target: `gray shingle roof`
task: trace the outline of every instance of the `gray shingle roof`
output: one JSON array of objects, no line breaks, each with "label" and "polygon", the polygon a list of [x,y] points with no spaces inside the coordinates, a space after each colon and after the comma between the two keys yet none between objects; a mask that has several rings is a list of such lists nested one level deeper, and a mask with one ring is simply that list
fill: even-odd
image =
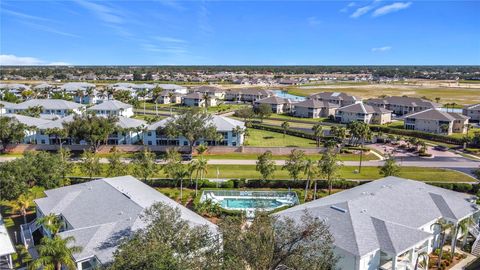
[{"label": "gray shingle roof", "polygon": [[465,120],[470,118],[461,114],[448,112],[440,111],[442,110],[431,108],[433,109],[428,109],[423,111],[411,113],[403,117],[406,118],[424,119],[429,120],[449,121],[453,121],[458,119]]},{"label": "gray shingle roof", "polygon": [[[219,131],[230,131],[236,127],[237,126],[239,126],[243,128],[245,127],[245,123],[234,119],[223,116],[216,115],[212,115],[212,121],[215,126],[216,126],[218,132]],[[171,119],[173,118],[169,117],[161,120],[150,125],[147,129],[150,130],[155,130],[159,128],[160,127],[164,127],[167,123],[167,122],[173,120]]]},{"label": "gray shingle roof", "polygon": [[441,218],[457,222],[479,211],[476,205],[469,201],[472,196],[440,188],[416,181],[394,177],[386,177],[339,193],[276,213],[277,216],[297,219],[301,217],[306,208],[313,215],[322,219],[328,224],[334,237],[336,246],[354,255],[361,256],[379,248],[387,252],[397,253],[426,239],[430,235],[418,229]]},{"label": "gray shingle roof", "polygon": [[314,94],[308,97],[310,99],[318,99],[322,100],[324,99],[335,100],[352,101],[356,101],[357,99],[355,96],[349,95],[345,93],[341,92],[322,92],[320,93]]},{"label": "gray shingle roof", "polygon": [[35,200],[38,207],[44,214],[54,213],[62,215],[74,229],[62,232],[59,236],[74,236],[76,240],[75,244],[83,247],[82,252],[73,255],[78,260],[95,256],[103,263],[107,263],[111,261],[120,240],[129,236],[132,232],[145,226],[140,217],[144,210],[157,202],[162,202],[173,207],[179,208],[182,218],[194,226],[201,225],[206,225],[213,231],[217,230],[216,226],[205,219],[131,176],[124,176],[120,177],[107,178],[45,191],[47,197]]},{"label": "gray shingle roof", "polygon": [[371,106],[366,104],[360,103],[357,103],[349,105],[339,108],[338,111],[348,112],[355,113],[363,113],[370,114],[374,113],[385,114],[390,113],[392,112],[388,110],[383,108]]},{"label": "gray shingle roof", "polygon": [[300,102],[294,104],[295,107],[317,108],[338,108],[339,106],[339,105],[331,103],[330,103],[327,101],[323,101],[312,99],[307,99],[307,100]]},{"label": "gray shingle roof", "polygon": [[122,128],[131,128],[146,127],[147,125],[146,121],[140,120],[138,119],[125,117],[121,116],[117,116],[118,120],[116,123],[116,126]]},{"label": "gray shingle roof", "polygon": [[4,116],[16,119],[19,122],[29,127],[36,127],[52,122],[51,120],[44,119],[40,118],[36,118],[22,115],[16,114],[4,114]]},{"label": "gray shingle roof", "polygon": [[8,102],[4,101],[1,101],[0,99],[0,104],[4,105],[5,110],[6,109],[8,108],[12,108],[17,104]]},{"label": "gray shingle roof", "polygon": [[291,100],[290,99],[274,96],[269,96],[271,97],[264,98],[256,101],[256,103],[265,104],[290,104],[291,102]]},{"label": "gray shingle roof", "polygon": [[367,103],[371,102],[374,103],[391,104],[405,106],[418,107],[416,106],[431,108],[436,108],[441,107],[441,105],[431,101],[419,98],[413,97],[412,97],[390,96],[392,97],[389,97],[373,99],[368,100]]},{"label": "gray shingle roof", "polygon": [[473,109],[479,109],[480,107],[480,103],[476,104],[468,105],[464,106],[464,109],[468,109],[466,110]]},{"label": "gray shingle roof", "polygon": [[60,99],[33,99],[17,104],[13,107],[13,109],[17,109],[24,110],[30,108],[28,107],[41,106],[47,110],[68,109],[78,109],[82,107],[84,107],[84,105]]},{"label": "gray shingle roof", "polygon": [[87,110],[106,110],[110,111],[123,109],[132,108],[133,106],[129,104],[127,104],[117,100],[106,100],[106,101],[88,108]]}]

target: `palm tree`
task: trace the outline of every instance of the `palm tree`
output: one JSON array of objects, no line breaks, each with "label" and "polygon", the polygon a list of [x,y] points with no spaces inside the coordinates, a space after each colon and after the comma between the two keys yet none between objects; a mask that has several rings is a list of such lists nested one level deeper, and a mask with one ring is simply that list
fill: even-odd
[{"label": "palm tree", "polygon": [[288,129],[290,126],[288,122],[286,121],[284,121],[281,125],[281,126],[283,130],[283,135],[284,139],[286,137],[286,133]]},{"label": "palm tree", "polygon": [[8,202],[8,205],[11,207],[12,211],[18,213],[23,216],[24,222],[26,225],[27,221],[26,217],[28,209],[31,205],[33,199],[31,193],[26,193],[28,194],[23,194],[21,195],[15,200]]},{"label": "palm tree", "polygon": [[359,166],[359,174],[361,171],[362,165],[363,155],[365,140],[370,140],[372,135],[372,133],[369,126],[367,124],[363,123],[362,123],[359,128],[358,137],[361,143],[360,157]]},{"label": "palm tree", "polygon": [[[415,266],[414,270],[417,270],[419,265],[421,264],[424,268],[427,264],[427,262],[428,254],[426,252],[422,252],[418,254],[416,259]],[[420,261],[420,258],[422,258],[422,261]]]},{"label": "palm tree", "polygon": [[171,102],[173,97],[174,97],[174,93],[173,92],[169,92],[168,95],[168,97],[170,105],[169,108],[170,106],[170,115],[171,117],[173,113],[172,110],[172,106],[173,106],[172,104],[174,103]]},{"label": "palm tree", "polygon": [[439,247],[439,253],[437,265],[437,268],[440,269],[442,256],[443,256],[443,248],[445,244],[446,238],[446,230],[452,227],[452,223],[448,223],[443,220],[440,221],[435,223],[431,225],[431,228],[435,227],[433,226],[438,226],[440,229],[440,243],[438,249]]},{"label": "palm tree", "polygon": [[308,190],[310,186],[310,180],[315,179],[314,182],[315,182],[314,187],[314,193],[313,197],[314,201],[316,199],[317,183],[315,177],[318,175],[318,168],[317,168],[315,163],[316,162],[309,158],[305,160],[304,169],[304,174],[306,177],[306,184],[305,189],[304,202],[307,200]]},{"label": "palm tree", "polygon": [[447,124],[442,124],[440,127],[440,131],[445,134],[447,134],[449,130],[449,125]]},{"label": "palm tree", "polygon": [[198,161],[196,168],[197,173],[196,174],[195,191],[195,196],[197,196],[198,186],[198,176],[200,173],[200,179],[203,180],[203,176],[207,174],[208,172],[208,160],[202,156],[202,157],[199,158]]},{"label": "palm tree", "polygon": [[82,251],[82,248],[78,246],[71,246],[75,241],[74,237],[71,236],[63,238],[57,235],[52,238],[44,237],[42,238],[41,243],[37,248],[39,255],[39,257],[33,261],[29,268],[31,270],[36,270],[41,268],[46,269],[52,269],[58,270],[65,269],[72,270],[76,269],[76,264],[72,256],[74,253],[78,253]]},{"label": "palm tree", "polygon": [[64,225],[64,223],[54,214],[52,213],[47,215],[36,219],[36,223],[41,226],[42,226],[51,233],[52,237],[54,237],[58,234]]},{"label": "palm tree", "polygon": [[313,125],[312,130],[314,132],[314,136],[316,140],[316,143],[317,147],[320,147],[320,139],[322,135],[323,126],[319,123],[315,123],[317,124]]},{"label": "palm tree", "polygon": [[242,134],[245,134],[246,132],[245,128],[239,127],[241,126],[236,126],[232,131],[235,135],[236,133],[237,139],[237,143],[240,144],[239,140]]},{"label": "palm tree", "polygon": [[205,102],[205,108],[208,109],[210,98],[211,100],[211,97],[208,92],[205,92],[202,97],[202,98]]},{"label": "palm tree", "polygon": [[319,169],[321,174],[326,178],[328,185],[329,195],[331,194],[333,181],[342,165],[340,163],[336,154],[326,151],[322,156],[318,163]]}]

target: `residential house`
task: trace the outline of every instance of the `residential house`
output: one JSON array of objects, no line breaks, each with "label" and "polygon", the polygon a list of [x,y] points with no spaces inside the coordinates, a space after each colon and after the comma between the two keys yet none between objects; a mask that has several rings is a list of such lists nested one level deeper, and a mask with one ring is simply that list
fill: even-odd
[{"label": "residential house", "polygon": [[247,102],[254,102],[258,100],[273,96],[273,93],[270,91],[262,89],[250,88],[242,88],[240,89],[231,89],[226,92],[225,96],[225,100],[231,101],[235,101],[240,102],[240,101]]},{"label": "residential house", "polygon": [[266,98],[255,101],[254,106],[255,108],[261,105],[262,104],[266,104],[270,106],[272,110],[272,112],[278,114],[289,113],[292,109],[292,103],[290,99],[278,97],[276,96],[272,96]]},{"label": "residential house", "polygon": [[133,118],[124,117],[122,116],[118,116],[118,120],[116,123],[117,130],[112,134],[110,134],[108,139],[107,144],[114,145],[138,144],[143,142],[143,137],[144,131],[148,125],[145,121]]},{"label": "residential house", "polygon": [[185,86],[178,85],[174,84],[158,84],[157,86],[162,89],[166,91],[169,91],[174,92],[178,94],[187,94],[188,90]]},{"label": "residential house", "polygon": [[339,107],[343,107],[346,106],[360,102],[355,96],[349,95],[345,93],[339,92],[322,92],[320,93],[314,94],[308,97],[308,99],[316,100],[321,101],[326,101],[330,103],[338,105]]},{"label": "residential house", "polygon": [[414,97],[408,97],[392,96],[390,97],[370,99],[365,102],[365,103],[371,106],[383,108],[391,111],[396,115],[400,116],[429,109],[436,108],[440,108],[441,105],[428,100],[423,99]]},{"label": "residential house", "polygon": [[[58,119],[39,125],[38,124],[36,135],[35,133],[35,138],[36,144],[48,144],[52,145],[58,143],[58,139],[55,135],[51,135],[47,134],[47,130],[56,128],[61,129],[65,128],[63,126],[64,123],[68,123],[74,121],[74,116],[72,113],[71,115]],[[69,138],[67,138],[62,141],[66,144],[72,144],[72,140]],[[86,144],[85,140],[78,143],[83,145]]]},{"label": "residential house", "polygon": [[133,109],[133,105],[127,104],[117,100],[108,100],[101,103],[88,108],[87,111],[89,112],[93,112],[98,115],[109,116],[119,116],[130,117],[134,115]]},{"label": "residential house", "polygon": [[343,123],[348,123],[352,122],[359,121],[369,124],[385,124],[391,122],[391,118],[392,112],[386,109],[379,107],[374,107],[366,104],[360,103],[356,103],[354,104],[339,108],[336,111],[335,117],[336,121]]},{"label": "residential house", "polygon": [[462,114],[470,118],[471,121],[475,121],[480,122],[480,102],[479,104],[469,105],[465,106],[462,111]]},{"label": "residential house", "polygon": [[6,114],[9,109],[14,107],[17,104],[13,103],[12,103],[0,100],[0,116],[3,116],[1,115]]},{"label": "residential house", "polygon": [[24,130],[25,135],[22,142],[25,143],[29,144],[33,144],[37,143],[37,133],[38,133],[37,129],[38,127],[46,124],[52,122],[51,120],[48,120],[40,118],[36,118],[23,115],[15,114],[5,114],[2,116],[8,117],[14,119],[18,122],[25,125],[27,127],[25,131]]},{"label": "residential house", "polygon": [[[245,128],[245,123],[231,118],[217,115],[212,115],[212,123],[216,128],[218,133],[222,134],[222,140],[218,142],[206,140],[201,140],[196,143],[206,143],[209,145],[236,146],[241,146],[244,141],[244,134],[238,134],[234,131],[236,127]],[[170,117],[161,120],[148,126],[144,136],[144,145],[151,145],[174,146],[188,146],[189,142],[184,137],[174,138],[168,137],[162,130],[172,118]]]},{"label": "residential house", "polygon": [[[424,252],[429,254],[439,247],[440,230],[438,222],[443,221],[450,223],[456,231],[459,227],[459,223],[468,218],[475,218],[474,227],[478,224],[479,209],[477,205],[475,196],[456,192],[434,186],[421,182],[391,176],[377,180],[316,200],[281,211],[273,215],[279,218],[287,217],[299,221],[306,211],[315,217],[325,222],[334,239],[334,253],[340,258],[335,269],[362,270],[369,270],[378,269],[387,270],[414,269],[418,255]],[[454,238],[454,243],[467,232],[458,233],[458,238]]]},{"label": "residential house", "polygon": [[216,97],[211,95],[207,94],[209,97],[206,102],[205,97],[205,95],[201,93],[197,92],[196,92],[185,95],[182,99],[182,103],[184,106],[195,107],[205,107],[206,104],[208,107],[212,107],[217,105],[217,101]]},{"label": "residential house", "polygon": [[162,104],[169,104],[171,103],[176,104],[180,104],[182,101],[183,94],[182,94],[168,90],[167,90],[160,92],[157,98],[157,103]]},{"label": "residential house", "polygon": [[96,89],[96,85],[91,83],[81,82],[68,82],[70,83],[66,83],[60,86],[59,89],[60,90],[66,93],[73,95],[78,92],[81,91],[81,92],[85,92]]},{"label": "residential house", "polygon": [[30,90],[31,89],[30,86],[23,84],[11,83],[13,84],[0,84],[0,90],[1,96],[5,95],[6,92],[10,93],[14,95],[18,98],[23,98],[22,96],[22,92],[26,90]]},{"label": "residential house", "polygon": [[335,111],[338,109],[339,105],[325,101],[321,101],[313,99],[310,99],[293,104],[293,115],[297,117],[309,118],[313,118],[328,117],[332,115],[335,115]]},{"label": "residential house", "polygon": [[213,86],[200,86],[192,89],[191,92],[196,92],[200,93],[205,94],[205,93],[215,97],[217,99],[221,99],[221,100],[225,99],[225,95],[226,91],[223,89]]},{"label": "residential house", "polygon": [[467,126],[469,122],[469,118],[466,116],[458,113],[446,112],[442,111],[438,109],[428,109],[423,111],[409,114],[404,117],[404,128],[410,130],[416,130],[430,133],[441,134],[445,134],[449,135],[453,133],[467,133]]},{"label": "residential house", "polygon": [[[121,241],[131,236],[135,231],[145,228],[148,224],[142,216],[149,207],[160,202],[172,207],[179,209],[181,218],[188,222],[192,226],[205,226],[213,232],[217,234],[217,226],[185,207],[131,176],[120,176],[122,177],[106,178],[44,191],[46,197],[35,200],[37,219],[50,214],[56,215],[63,221],[64,225],[58,234],[61,237],[75,237],[75,245],[82,247],[82,252],[72,254],[77,270],[91,270],[107,265],[113,261],[113,255]],[[21,237],[25,244],[30,247],[34,241],[32,235],[40,232],[47,237],[51,235],[47,228],[38,226],[35,220],[30,223],[22,226],[23,237]]]},{"label": "residential house", "polygon": [[42,114],[47,114],[56,115],[62,117],[68,116],[73,113],[78,114],[82,113],[85,109],[85,106],[77,103],[60,99],[31,99],[15,105],[11,108],[7,108],[7,113],[19,113],[24,111],[32,107],[42,107]]},{"label": "residential house", "polygon": [[12,259],[12,255],[16,253],[16,250],[10,237],[9,233],[6,228],[5,223],[1,214],[0,215],[0,269],[13,269],[14,267],[13,261]]}]

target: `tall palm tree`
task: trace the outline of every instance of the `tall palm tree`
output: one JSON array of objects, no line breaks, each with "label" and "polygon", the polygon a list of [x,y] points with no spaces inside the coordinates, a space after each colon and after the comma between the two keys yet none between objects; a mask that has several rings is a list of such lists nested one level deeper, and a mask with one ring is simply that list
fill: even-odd
[{"label": "tall palm tree", "polygon": [[284,121],[281,125],[281,126],[283,130],[283,135],[284,139],[286,137],[286,133],[288,129],[290,126],[290,124],[286,121]]},{"label": "tall palm tree", "polygon": [[203,180],[203,176],[207,174],[208,172],[208,160],[202,156],[198,160],[197,167],[196,165],[197,175],[195,185],[195,194],[197,197],[198,185],[198,176],[200,173],[200,179]]},{"label": "tall palm tree", "polygon": [[36,219],[37,224],[42,226],[46,229],[51,233],[52,237],[55,237],[60,231],[64,225],[64,223],[54,214],[52,213],[45,216]]},{"label": "tall palm tree", "polygon": [[205,107],[207,111],[209,104],[211,97],[208,92],[205,92],[202,97],[205,102]]},{"label": "tall palm tree", "polygon": [[[246,133],[246,132],[245,128],[243,128],[237,125],[232,131],[235,135],[236,133],[237,138],[237,142],[240,142],[238,140],[240,139],[241,135]],[[241,143],[237,143],[239,144]]]},{"label": "tall palm tree", "polygon": [[361,143],[360,157],[359,166],[359,173],[361,172],[363,156],[364,146],[366,140],[370,140],[372,135],[372,133],[369,126],[367,124],[363,123],[362,123],[359,128],[358,137]]},{"label": "tall palm tree", "polygon": [[26,217],[28,209],[31,205],[33,197],[30,193],[26,193],[28,194],[23,194],[21,195],[15,200],[8,202],[9,207],[11,207],[12,211],[18,213],[23,216],[24,224],[28,223]]},{"label": "tall palm tree", "polygon": [[446,240],[446,230],[450,229],[452,227],[452,223],[448,223],[443,220],[440,221],[435,223],[431,225],[431,229],[432,228],[435,226],[436,226],[440,228],[440,234],[439,252],[438,260],[437,264],[437,268],[440,269],[442,256],[443,256],[443,248],[445,244]]},{"label": "tall palm tree", "polygon": [[314,192],[313,199],[316,200],[317,182],[315,178],[318,174],[318,169],[316,166],[316,162],[309,158],[305,160],[304,169],[304,174],[306,177],[306,182],[304,198],[304,202],[307,200],[308,190],[310,186],[310,182],[313,178],[315,183],[314,186]]},{"label": "tall palm tree", "polygon": [[319,123],[315,123],[317,124],[313,125],[312,130],[314,134],[316,141],[317,148],[320,147],[320,141],[322,134],[323,126]]},{"label": "tall palm tree", "polygon": [[73,236],[62,238],[57,235],[52,238],[44,237],[42,238],[41,243],[37,248],[39,255],[39,257],[32,262],[29,267],[30,270],[36,270],[41,268],[45,269],[58,270],[65,269],[72,270],[76,269],[76,264],[72,256],[74,253],[78,253],[82,251],[82,248],[78,246],[71,246],[75,241]]},{"label": "tall palm tree", "polygon": [[[421,264],[424,268],[427,264],[427,262],[428,254],[426,252],[422,252],[418,254],[416,259],[415,266],[414,270],[417,270],[419,265]],[[420,259],[421,258],[423,259]]]}]

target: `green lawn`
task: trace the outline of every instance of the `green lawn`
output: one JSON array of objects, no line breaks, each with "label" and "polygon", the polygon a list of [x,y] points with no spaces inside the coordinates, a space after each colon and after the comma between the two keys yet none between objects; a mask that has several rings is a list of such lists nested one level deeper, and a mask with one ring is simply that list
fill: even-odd
[{"label": "green lawn", "polygon": [[[449,182],[475,182],[475,179],[465,174],[451,170],[438,168],[410,167],[402,167],[401,172],[399,176],[402,177],[422,181]],[[256,165],[209,165],[206,178],[224,178],[228,179],[233,178],[245,178],[254,179],[259,178],[259,174],[255,169]],[[362,167],[361,173],[356,173],[358,166],[343,166],[339,174],[339,178],[362,180],[372,180],[381,178],[378,167]],[[282,166],[277,166],[277,169],[274,174],[273,179],[290,179],[287,171],[281,170]],[[85,176],[80,171],[77,164],[75,165],[72,175],[77,176]],[[160,165],[157,166],[159,170],[154,176],[154,178],[161,178],[165,177]],[[106,167],[107,168],[106,164],[102,164],[103,170],[102,174],[95,177],[106,177]],[[127,165],[129,168],[129,172],[131,175],[133,171],[131,165]]]},{"label": "green lawn", "polygon": [[[470,128],[468,134],[469,135],[467,136],[473,137],[475,133],[476,133],[480,132],[480,128]],[[455,133],[450,134],[452,135],[448,135],[451,137],[458,138],[462,138],[467,135],[467,134]]]},{"label": "green lawn", "polygon": [[273,132],[255,129],[250,128],[252,129],[248,129],[248,135],[244,144],[245,146],[268,147],[316,147],[315,141],[309,139],[287,135],[284,136],[282,133]]},{"label": "green lawn", "polygon": [[[207,154],[204,156],[208,159],[222,159],[245,160],[256,160],[259,154],[232,153],[226,154],[213,154],[211,155]],[[359,154],[340,154],[339,156],[340,160],[345,161],[359,161]],[[363,160],[378,160],[378,157],[371,153],[369,153],[363,156]],[[288,155],[274,155],[273,158],[275,160],[284,160],[288,159]],[[319,160],[321,157],[320,153],[315,155],[307,155],[308,158],[315,160]]]}]

